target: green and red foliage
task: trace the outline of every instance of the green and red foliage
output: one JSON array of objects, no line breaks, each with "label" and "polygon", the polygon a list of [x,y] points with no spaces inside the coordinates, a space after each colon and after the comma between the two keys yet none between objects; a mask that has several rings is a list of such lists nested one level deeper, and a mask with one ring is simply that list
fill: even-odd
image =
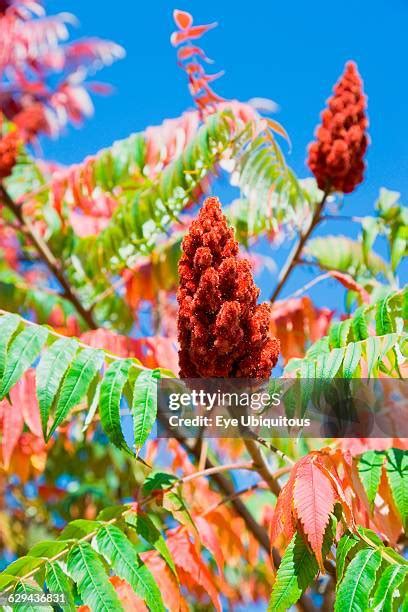
[{"label": "green and red foliage", "polygon": [[[91,110],[85,84],[69,78],[79,70],[81,75],[97,60],[122,56],[119,46],[95,39],[59,45],[67,35],[66,17],[43,18],[41,3],[30,0],[0,1],[0,28],[5,51],[1,56],[0,221],[0,489],[0,528],[1,558],[0,591],[8,595],[40,596],[64,591],[64,610],[203,610],[244,609],[253,604],[276,612],[290,609],[351,611],[407,609],[408,596],[407,530],[408,524],[408,446],[405,438],[311,439],[226,439],[194,441],[183,437],[159,439],[154,436],[160,376],[268,378],[275,366],[274,376],[320,378],[380,378],[384,388],[394,378],[406,378],[408,291],[400,288],[399,267],[407,253],[407,211],[396,193],[382,189],[372,216],[362,219],[358,239],[335,235],[310,236],[323,220],[328,200],[337,215],[340,194],[351,192],[362,181],[367,125],[361,79],[351,62],[331,97],[309,152],[309,166],[318,181],[298,179],[286,163],[275,136],[287,136],[283,128],[245,103],[221,99],[209,86],[215,76],[205,74],[206,55],[195,42],[216,24],[197,26],[185,10],[173,13],[177,29],[171,39],[198,109],[129,137],[69,168],[37,160],[27,149],[39,134],[59,131],[61,116],[78,122]],[[275,248],[294,234],[299,238],[281,271],[270,303],[259,304],[253,269],[272,270],[265,255],[253,251],[259,241]],[[314,304],[307,288],[321,282],[339,285],[346,296],[344,313]],[[292,294],[277,300],[290,274],[305,263],[319,273]],[[223,208],[216,197],[220,176],[239,189],[239,198]],[[22,75],[34,65],[34,88],[19,77],[19,87],[9,88],[9,74]],[[389,262],[374,250],[379,235],[389,243]],[[50,74],[62,77],[55,89],[43,90]],[[17,32],[23,44],[18,55],[14,50]]]}]

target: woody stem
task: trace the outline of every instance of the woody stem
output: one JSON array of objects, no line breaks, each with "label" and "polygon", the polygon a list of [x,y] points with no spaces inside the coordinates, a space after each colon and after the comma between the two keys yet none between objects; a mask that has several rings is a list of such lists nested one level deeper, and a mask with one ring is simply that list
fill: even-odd
[{"label": "woody stem", "polygon": [[308,239],[315,228],[321,220],[321,214],[327,198],[329,194],[329,191],[325,191],[321,201],[317,206],[308,227],[302,232],[301,232],[297,241],[294,245],[280,273],[277,285],[271,296],[270,301],[274,302],[277,298],[297,263],[297,262]]}]

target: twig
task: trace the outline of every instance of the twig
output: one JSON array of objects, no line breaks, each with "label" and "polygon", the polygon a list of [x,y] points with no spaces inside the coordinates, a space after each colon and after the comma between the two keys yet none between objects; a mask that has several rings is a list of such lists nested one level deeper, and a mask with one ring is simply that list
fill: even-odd
[{"label": "twig", "polygon": [[245,446],[252,459],[254,464],[254,468],[267,484],[271,491],[277,496],[278,496],[281,490],[280,486],[276,479],[270,470],[268,465],[262,453],[257,444],[254,440],[248,439],[244,439]]},{"label": "twig", "polygon": [[296,291],[289,295],[288,298],[291,298],[298,297],[320,282],[329,278],[333,279],[333,276],[329,273],[325,273],[316,277],[307,283]]},{"label": "twig", "polygon": [[293,270],[302,252],[304,246],[316,226],[317,226],[321,219],[321,214],[328,196],[330,192],[326,191],[323,196],[322,200],[318,204],[307,229],[303,232],[301,232],[298,240],[293,247],[288,257],[284,266],[281,271],[277,285],[269,301],[274,302],[280,293],[282,289]]},{"label": "twig", "polygon": [[91,312],[85,308],[71,287],[60,267],[59,263],[45,242],[32,225],[24,216],[21,206],[17,205],[10,196],[3,185],[0,183],[0,198],[5,206],[11,211],[17,220],[20,226],[20,231],[26,235],[37,251],[41,259],[57,280],[63,291],[62,295],[73,305],[82,318],[91,329],[97,329],[98,326]]}]

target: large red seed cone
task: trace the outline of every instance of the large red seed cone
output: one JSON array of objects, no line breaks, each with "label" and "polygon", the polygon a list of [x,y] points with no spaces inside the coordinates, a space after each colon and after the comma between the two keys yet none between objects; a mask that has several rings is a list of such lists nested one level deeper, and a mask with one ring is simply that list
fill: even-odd
[{"label": "large red seed cone", "polygon": [[309,145],[308,166],[315,176],[320,189],[327,191],[336,191],[344,193],[351,193],[362,181],[365,167],[364,158],[368,143],[368,138],[366,132],[368,121],[365,113],[366,105],[366,99],[363,90],[363,84],[354,62],[348,62],[342,76],[333,89],[334,93],[327,103],[327,107],[321,114],[322,124],[315,130],[316,141]]},{"label": "large red seed cone", "polygon": [[226,218],[222,213],[219,200],[213,196],[205,200],[197,219],[192,223],[188,233],[183,240],[179,271],[180,282],[177,296],[179,305],[178,327],[180,376],[184,378],[205,377],[233,377],[267,379],[277,361],[279,353],[279,342],[270,332],[271,309],[268,303],[257,305],[259,289],[255,286],[250,263],[238,255],[238,244],[234,238],[233,228],[228,227]]}]

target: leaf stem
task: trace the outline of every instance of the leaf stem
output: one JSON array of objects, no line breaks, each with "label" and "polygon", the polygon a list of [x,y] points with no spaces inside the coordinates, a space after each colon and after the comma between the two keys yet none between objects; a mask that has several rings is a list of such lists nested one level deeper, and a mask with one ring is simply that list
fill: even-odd
[{"label": "leaf stem", "polygon": [[325,191],[321,201],[316,207],[309,225],[306,230],[300,233],[298,240],[294,245],[283,267],[279,276],[278,283],[271,296],[270,301],[273,302],[276,300],[297,263],[297,262],[308,239],[315,228],[321,220],[321,214],[327,198],[329,194],[329,190]]}]

